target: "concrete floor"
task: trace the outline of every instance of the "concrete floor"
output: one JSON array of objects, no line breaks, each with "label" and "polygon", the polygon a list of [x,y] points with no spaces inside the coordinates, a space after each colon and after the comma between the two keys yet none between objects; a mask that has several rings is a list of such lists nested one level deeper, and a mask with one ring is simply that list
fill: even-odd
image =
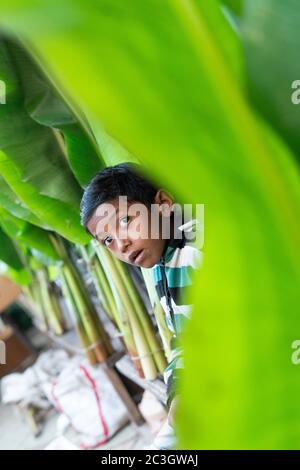
[{"label": "concrete floor", "polygon": [[[39,437],[34,437],[31,433],[28,425],[24,420],[15,407],[10,405],[2,405],[0,402],[0,450],[40,450],[45,448],[56,436],[56,424],[58,416],[55,412],[51,413]],[[119,450],[139,450],[149,446],[152,440],[151,433],[146,424],[138,428],[134,424],[129,424],[121,430],[106,444],[96,450],[106,450],[110,449]],[[75,433],[70,430],[65,433],[65,437],[70,440],[74,445],[78,444],[78,439]]]},{"label": "concrete floor", "polygon": [[[53,409],[47,419],[43,427],[41,434],[37,437],[33,436],[28,423],[26,421],[15,405],[5,405],[1,403],[1,396],[0,399],[0,450],[42,450],[52,441],[56,438],[57,434],[56,430],[57,426],[58,413]],[[149,426],[145,424],[139,427],[133,424],[128,424],[114,436],[110,440],[107,444],[102,446],[97,450],[106,450],[110,449],[121,450],[129,450],[133,449],[138,450],[149,447],[153,439]],[[30,341],[37,350],[46,350],[49,346],[49,339],[34,328],[29,333]],[[71,443],[78,446],[80,442],[74,430],[68,429],[64,435]],[[73,335],[76,340],[76,335]]]}]

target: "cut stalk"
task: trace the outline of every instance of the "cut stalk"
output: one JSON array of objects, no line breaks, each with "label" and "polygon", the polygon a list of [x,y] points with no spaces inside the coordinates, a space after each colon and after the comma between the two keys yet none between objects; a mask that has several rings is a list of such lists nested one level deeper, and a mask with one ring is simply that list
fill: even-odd
[{"label": "cut stalk", "polygon": [[34,276],[31,288],[32,298],[32,310],[36,319],[38,326],[40,330],[46,332],[48,328],[47,322],[43,305],[39,284],[36,278],[36,276]]},{"label": "cut stalk", "polygon": [[70,267],[65,264],[63,268],[66,280],[72,293],[85,330],[88,337],[91,343],[95,344],[95,354],[99,362],[102,362],[106,360],[108,355],[105,345],[103,344],[103,340],[96,329],[93,319],[83,296],[80,288],[76,281],[73,271]]},{"label": "cut stalk", "polygon": [[38,278],[40,285],[41,299],[42,299],[44,311],[51,327],[56,335],[61,335],[63,332],[63,328],[58,318],[57,317],[55,309],[53,307],[52,299],[49,293],[48,281],[45,269],[41,268],[37,273]]},{"label": "cut stalk", "polygon": [[61,239],[57,236],[50,235],[53,244],[64,263],[62,267],[65,275],[65,278],[73,295],[87,336],[92,343],[95,343],[95,354],[99,362],[102,362],[106,360],[112,350],[109,339],[91,302],[83,283],[77,270],[70,259],[67,251]]},{"label": "cut stalk", "polygon": [[168,361],[170,360],[171,356],[171,339],[173,335],[167,325],[165,314],[157,293],[155,287],[151,274],[150,270],[145,268],[141,269],[149,297],[153,310],[156,320],[166,356]]},{"label": "cut stalk", "polygon": [[84,349],[86,349],[85,353],[90,364],[94,365],[98,362],[94,352],[91,348],[91,350],[88,349],[91,344],[89,341],[82,323],[80,315],[78,311],[77,306],[71,291],[65,278],[63,271],[61,271],[60,281],[61,280],[63,294],[66,300],[69,309],[72,315],[76,329],[82,345]]},{"label": "cut stalk", "polygon": [[132,280],[129,274],[124,265],[117,260],[114,260],[116,266],[120,274],[122,280],[127,291],[132,304],[139,319],[142,327],[144,331],[145,337],[150,349],[159,372],[163,373],[167,365],[166,357],[161,349],[161,345],[158,339],[156,334],[150,317],[139,295],[136,290]]},{"label": "cut stalk", "polygon": [[145,336],[142,326],[126,290],[126,289],[119,272],[109,252],[104,248],[97,245],[96,250],[101,261],[103,261],[107,274],[111,276],[117,290],[119,298],[123,305],[125,313],[127,313],[129,323],[138,355],[133,357],[135,363],[139,360],[142,366],[145,378],[152,380],[157,377],[157,369]]},{"label": "cut stalk", "polygon": [[80,252],[82,257],[85,262],[93,281],[99,299],[105,312],[110,316],[112,315],[108,305],[108,301],[106,293],[106,287],[104,283],[103,279],[101,279],[101,272],[99,272],[99,268],[100,262],[97,263],[97,259],[95,255],[91,256],[88,254],[86,248],[83,246],[79,246]]}]

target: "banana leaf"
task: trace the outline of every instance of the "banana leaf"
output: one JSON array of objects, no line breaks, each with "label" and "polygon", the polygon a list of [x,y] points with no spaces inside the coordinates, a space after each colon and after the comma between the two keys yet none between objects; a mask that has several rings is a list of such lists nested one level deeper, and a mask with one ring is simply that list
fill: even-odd
[{"label": "banana leaf", "polygon": [[[179,201],[206,204],[206,225],[209,236],[204,268],[196,277],[190,296],[194,306],[193,317],[184,334],[185,359],[178,422],[180,445],[186,449],[220,448],[299,449],[300,438],[298,397],[300,392],[299,370],[291,361],[291,344],[299,335],[300,272],[300,198],[296,145],[292,147],[296,155],[291,152],[290,122],[279,136],[274,131],[276,126],[270,117],[273,104],[270,99],[261,102],[262,111],[257,112],[257,101],[245,93],[244,85],[249,77],[243,67],[244,57],[238,39],[217,1],[177,0],[173,2],[100,0],[96,2],[62,0],[59,7],[49,0],[43,2],[10,0],[3,2],[0,21],[7,30],[20,34],[24,40],[33,44],[43,64],[85,112],[99,123],[130,152],[151,169],[153,177],[177,195]],[[280,3],[281,21],[297,19],[296,0]],[[252,36],[254,56],[261,46],[256,25],[249,26],[248,39]],[[264,81],[264,69],[254,65],[251,73],[256,75],[255,82]],[[293,55],[279,49],[288,72]],[[277,93],[275,76],[269,84],[268,94]],[[268,0],[271,9],[279,6],[279,0]],[[282,32],[268,29],[271,40]],[[278,103],[278,113],[286,111],[285,104]],[[287,90],[291,78],[288,73]]]},{"label": "banana leaf", "polygon": [[21,285],[26,285],[31,282],[31,276],[29,271],[24,264],[21,253],[17,250],[16,246],[6,233],[0,228],[0,271],[1,275],[5,275],[11,279],[15,282]]},{"label": "banana leaf", "polygon": [[4,262],[10,267],[17,271],[22,269],[24,266],[21,257],[12,241],[6,233],[0,228],[0,259]]},{"label": "banana leaf", "polygon": [[20,200],[8,185],[0,174],[0,206],[4,208],[13,215],[43,228],[49,228],[34,215]]},{"label": "banana leaf", "polygon": [[80,185],[84,187],[97,172],[105,165],[89,125],[79,111],[71,108],[42,70],[20,43],[16,42],[9,47],[12,54],[12,59],[22,80],[22,90],[24,98],[25,108],[33,120],[42,125],[60,131],[62,139],[62,151],[66,146],[65,155],[68,159],[73,172]]},{"label": "banana leaf", "polygon": [[221,4],[222,4],[229,8],[233,13],[239,17],[242,15],[244,6],[244,0],[220,0]]},{"label": "banana leaf", "polygon": [[0,259],[0,274],[7,277],[17,284],[21,286],[25,286],[29,285],[32,281],[32,278],[30,272],[25,268],[19,269],[21,270],[16,270],[12,268]]},{"label": "banana leaf", "polygon": [[292,97],[296,90],[292,87],[293,82],[300,79],[300,63],[299,59],[300,39],[299,31],[300,13],[299,2],[295,0],[287,0],[283,2],[279,0],[244,0],[244,7],[241,19],[241,25],[243,32],[243,43],[245,50],[245,59],[247,70],[247,74],[249,95],[259,110],[280,133],[294,151],[299,161],[300,147],[300,105],[293,102]]},{"label": "banana leaf", "polygon": [[23,220],[16,217],[9,213],[4,209],[0,207],[0,224],[3,230],[11,239],[20,241],[24,245],[28,247],[39,251],[52,259],[52,263],[56,261],[60,261],[60,258],[52,244],[47,231],[46,231]]},{"label": "banana leaf", "polygon": [[24,105],[24,97],[21,78],[13,58],[14,45],[8,41],[1,40],[0,45],[0,77],[7,85],[7,104],[0,107],[0,172],[7,183],[22,202],[41,220],[70,240],[81,243],[85,243],[90,239],[80,225],[79,214],[79,206],[81,194],[81,190],[71,171],[61,146],[55,135],[54,131],[35,122],[28,114]]}]

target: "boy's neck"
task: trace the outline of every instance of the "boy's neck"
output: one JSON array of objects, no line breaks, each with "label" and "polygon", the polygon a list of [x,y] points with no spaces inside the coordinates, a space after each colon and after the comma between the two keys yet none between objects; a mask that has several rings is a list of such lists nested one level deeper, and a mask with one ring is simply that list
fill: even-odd
[{"label": "boy's neck", "polygon": [[184,246],[185,241],[185,236],[183,231],[177,228],[181,226],[183,222],[183,217],[181,223],[175,226],[174,214],[172,212],[170,222],[170,232],[171,236],[170,237],[166,242],[160,261],[164,261],[167,251],[169,247],[175,248]]}]

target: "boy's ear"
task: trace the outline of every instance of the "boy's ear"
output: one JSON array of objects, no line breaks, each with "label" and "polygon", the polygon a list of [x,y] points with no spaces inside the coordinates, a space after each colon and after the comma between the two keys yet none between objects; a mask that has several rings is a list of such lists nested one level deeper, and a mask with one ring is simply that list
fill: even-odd
[{"label": "boy's ear", "polygon": [[160,206],[160,210],[164,216],[170,216],[170,215],[173,210],[173,205],[174,201],[172,196],[169,193],[162,189],[158,190],[155,196],[155,203],[159,205]]}]

